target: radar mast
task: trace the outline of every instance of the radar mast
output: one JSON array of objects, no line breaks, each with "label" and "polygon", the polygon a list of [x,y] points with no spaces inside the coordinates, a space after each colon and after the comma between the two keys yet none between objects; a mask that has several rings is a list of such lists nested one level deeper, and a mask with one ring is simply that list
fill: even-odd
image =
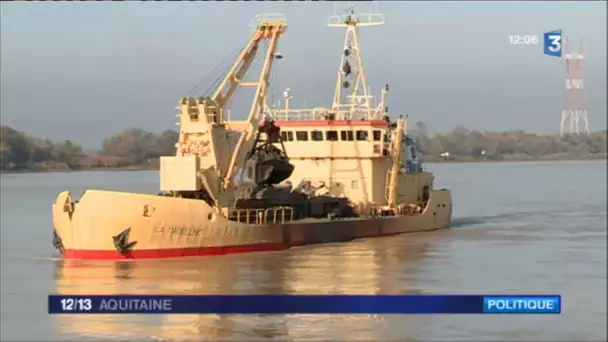
[{"label": "radar mast", "polygon": [[334,15],[329,18],[329,27],[335,27],[346,28],[346,32],[338,74],[332,107],[332,109],[340,119],[362,119],[371,120],[376,119],[380,111],[372,109],[371,101],[372,97],[369,92],[362,59],[361,54],[358,36],[358,28],[363,27],[379,26],[384,24],[384,18],[382,14],[367,13],[355,14],[354,7],[348,9],[346,14],[338,15]]}]

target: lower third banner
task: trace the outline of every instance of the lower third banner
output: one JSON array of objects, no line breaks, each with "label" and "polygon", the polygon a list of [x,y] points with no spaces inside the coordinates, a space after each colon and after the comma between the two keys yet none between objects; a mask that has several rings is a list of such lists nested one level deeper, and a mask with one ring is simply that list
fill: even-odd
[{"label": "lower third banner", "polygon": [[87,295],[49,295],[48,304],[50,314],[224,314],[484,314],[561,314],[561,295],[504,296],[464,295]]}]

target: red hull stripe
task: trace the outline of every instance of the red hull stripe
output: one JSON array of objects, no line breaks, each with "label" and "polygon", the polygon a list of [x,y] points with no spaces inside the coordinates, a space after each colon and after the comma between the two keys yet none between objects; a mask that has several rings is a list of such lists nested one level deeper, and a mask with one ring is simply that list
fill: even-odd
[{"label": "red hull stripe", "polygon": [[208,247],[165,249],[134,250],[122,256],[117,250],[82,250],[66,249],[63,254],[63,258],[70,259],[103,260],[136,259],[156,259],[188,257],[231,254],[257,252],[279,251],[288,249],[292,247],[333,242],[342,242],[360,238],[380,237],[401,234],[399,233],[388,233],[384,234],[377,232],[376,233],[358,234],[347,239],[341,239],[329,240],[320,239],[316,241],[292,241],[290,245],[283,243],[269,243],[234,246]]},{"label": "red hull stripe", "polygon": [[165,258],[188,257],[211,255],[220,255],[241,253],[284,250],[289,247],[281,243],[267,243],[263,244],[259,244],[236,246],[205,247],[189,248],[163,249],[134,250],[122,256],[117,250],[82,250],[66,249],[64,252],[64,258],[69,259],[113,260],[120,259],[160,259]]},{"label": "red hull stripe", "polygon": [[352,120],[335,120],[331,121],[319,120],[315,120],[313,121],[276,121],[275,124],[280,127],[299,127],[322,126],[361,126],[384,127],[388,127],[389,123],[384,120],[366,120],[362,121]]}]

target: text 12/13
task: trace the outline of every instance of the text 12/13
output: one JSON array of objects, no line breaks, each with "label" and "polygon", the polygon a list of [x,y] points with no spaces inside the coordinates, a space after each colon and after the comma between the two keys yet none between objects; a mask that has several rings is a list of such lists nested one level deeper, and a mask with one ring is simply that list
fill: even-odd
[{"label": "text 12/13", "polygon": [[60,301],[62,310],[67,312],[74,311],[90,311],[92,308],[92,303],[91,299],[87,298],[71,298],[62,298]]}]

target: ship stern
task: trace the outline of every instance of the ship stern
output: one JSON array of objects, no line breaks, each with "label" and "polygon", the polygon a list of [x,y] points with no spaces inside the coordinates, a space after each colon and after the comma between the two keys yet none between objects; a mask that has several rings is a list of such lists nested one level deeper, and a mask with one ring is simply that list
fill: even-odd
[{"label": "ship stern", "polygon": [[452,197],[451,190],[443,188],[445,189],[432,190],[431,195],[431,200],[427,209],[428,215],[432,210],[434,225],[436,229],[450,228],[452,224],[452,212],[453,210],[452,206],[453,202]]}]

